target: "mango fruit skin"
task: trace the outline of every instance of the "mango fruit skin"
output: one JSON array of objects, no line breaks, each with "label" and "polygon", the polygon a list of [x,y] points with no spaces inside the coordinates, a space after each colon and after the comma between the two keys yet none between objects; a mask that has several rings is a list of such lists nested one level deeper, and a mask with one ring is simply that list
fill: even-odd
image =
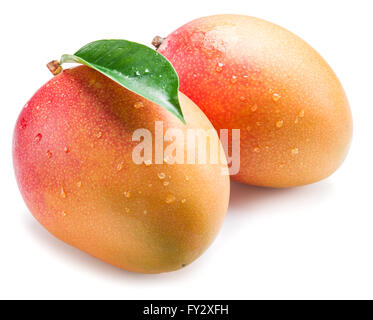
[{"label": "mango fruit skin", "polygon": [[197,106],[181,93],[180,102],[187,122],[186,126],[172,114],[155,104],[127,90],[101,74],[85,66],[80,66],[65,70],[37,91],[20,114],[14,131],[13,152],[14,165],[17,181],[22,195],[33,216],[52,234],[63,241],[117,267],[141,273],[158,273],[176,270],[191,263],[207,249],[217,235],[228,207],[229,195],[229,177],[221,174],[222,165],[153,164],[149,165],[137,165],[132,160],[132,149],[140,143],[132,140],[132,133],[139,128],[146,128],[154,135],[154,121],[163,121],[164,131],[168,128],[178,128],[184,131],[188,128],[209,129],[213,127]]},{"label": "mango fruit skin", "polygon": [[256,186],[278,187],[289,187],[309,184],[328,177],[341,165],[348,151],[352,134],[352,118],[350,108],[344,91],[334,72],[318,53],[305,42],[294,34],[272,23],[256,18],[240,15],[217,15],[197,19],[186,24],[170,34],[158,49],[174,66],[180,78],[180,90],[195,102],[208,117],[216,129],[241,129],[241,162],[240,173],[231,177],[235,180]]}]

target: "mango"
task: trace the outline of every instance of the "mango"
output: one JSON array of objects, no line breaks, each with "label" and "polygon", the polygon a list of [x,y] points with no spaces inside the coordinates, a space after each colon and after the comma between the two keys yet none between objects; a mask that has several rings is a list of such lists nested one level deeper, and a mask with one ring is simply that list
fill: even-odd
[{"label": "mango", "polygon": [[208,117],[216,129],[240,129],[240,172],[232,177],[236,181],[259,186],[274,187],[291,187],[312,183],[328,177],[341,165],[348,151],[352,134],[352,119],[349,104],[342,86],[332,69],[316,51],[299,37],[277,25],[257,18],[241,15],[215,15],[194,20],[182,26],[161,41],[157,37],[155,44],[159,46],[158,51],[166,57],[174,66],[180,78],[180,90],[197,104]]},{"label": "mango", "polygon": [[[190,264],[210,246],[220,229],[228,206],[229,196],[229,177],[220,172],[227,164],[158,164],[146,162],[141,164],[133,163],[132,152],[139,142],[131,140],[135,130],[145,128],[154,135],[155,121],[163,122],[164,130],[175,128],[185,131],[189,129],[213,129],[210,122],[193,102],[181,93],[179,98],[187,126],[168,111],[128,90],[96,71],[85,66],[79,66],[62,72],[37,91],[21,112],[14,131],[13,151],[14,167],[18,184],[22,195],[33,216],[52,234],[63,241],[119,268],[142,273],[158,273],[176,270]],[[209,142],[220,142],[216,133]]]}]

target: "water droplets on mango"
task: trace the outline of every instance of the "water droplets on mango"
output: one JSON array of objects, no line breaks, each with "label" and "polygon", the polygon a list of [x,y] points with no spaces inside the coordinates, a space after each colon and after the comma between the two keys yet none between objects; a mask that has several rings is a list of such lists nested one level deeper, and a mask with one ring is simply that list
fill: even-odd
[{"label": "water droplets on mango", "polygon": [[135,109],[139,109],[144,107],[144,104],[140,101],[139,101],[135,103],[134,106]]},{"label": "water droplets on mango", "polygon": [[253,150],[255,153],[259,153],[260,151],[260,150],[259,146],[255,146],[253,149]]},{"label": "water droplets on mango", "polygon": [[52,156],[52,152],[49,150],[47,150],[46,153],[47,158],[49,158],[49,160]]},{"label": "water droplets on mango", "polygon": [[67,153],[71,152],[70,151],[70,148],[67,146],[64,147],[64,152]]},{"label": "water droplets on mango", "polygon": [[163,180],[166,176],[164,172],[162,172],[158,173],[158,175],[159,179]]},{"label": "water droplets on mango", "polygon": [[293,147],[291,150],[291,152],[294,156],[295,155],[299,153],[299,149],[297,147]]},{"label": "water droplets on mango", "polygon": [[66,198],[66,193],[62,185],[60,191],[60,195],[62,198]]},{"label": "water droplets on mango", "polygon": [[255,105],[251,106],[251,111],[254,112],[258,109],[258,108],[257,104],[253,104]]},{"label": "water droplets on mango", "polygon": [[283,120],[278,120],[276,123],[276,127],[279,128],[281,128],[283,126],[284,122]]},{"label": "water droplets on mango", "polygon": [[165,201],[166,201],[167,204],[169,204],[173,203],[176,199],[176,197],[172,194],[168,194]]},{"label": "water droplets on mango", "polygon": [[237,81],[237,76],[233,75],[230,81],[231,81],[232,84],[235,84]]},{"label": "water droplets on mango", "polygon": [[125,212],[128,213],[130,212],[130,209],[127,207],[125,207]]},{"label": "water droplets on mango", "polygon": [[43,136],[39,133],[35,136],[34,140],[37,144],[38,143],[41,141],[42,137]]},{"label": "water droplets on mango", "polygon": [[76,184],[79,189],[82,185],[82,182],[80,181],[79,180]]},{"label": "water droplets on mango", "polygon": [[62,211],[61,214],[61,216],[65,217],[67,214],[65,211]]},{"label": "water droplets on mango", "polygon": [[181,202],[182,203],[184,204],[186,201],[186,199],[182,199]]},{"label": "water droplets on mango", "polygon": [[117,166],[117,171],[121,171],[123,169],[124,165],[124,161],[121,161]]},{"label": "water droplets on mango", "polygon": [[168,186],[169,185],[169,181],[164,181],[163,184],[164,186]]},{"label": "water droplets on mango", "polygon": [[99,139],[102,137],[102,133],[100,130],[97,134],[96,132],[96,138]]},{"label": "water droplets on mango", "polygon": [[124,191],[123,194],[126,198],[130,198],[131,196],[131,192],[129,191]]},{"label": "water droplets on mango", "polygon": [[216,72],[221,72],[223,70],[224,64],[220,62],[218,62],[216,68],[215,67]]},{"label": "water droplets on mango", "polygon": [[272,100],[275,102],[279,101],[281,98],[281,96],[277,93],[273,93],[272,96]]}]

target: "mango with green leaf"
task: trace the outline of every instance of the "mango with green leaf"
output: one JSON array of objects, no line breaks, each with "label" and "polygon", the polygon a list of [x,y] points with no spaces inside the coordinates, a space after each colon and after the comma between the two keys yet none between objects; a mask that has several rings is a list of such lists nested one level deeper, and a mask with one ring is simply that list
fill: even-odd
[{"label": "mango with green leaf", "polygon": [[[75,61],[86,65],[63,70],[59,62],[51,63],[50,67],[56,76],[38,90],[21,112],[14,131],[13,152],[14,165],[17,181],[23,197],[33,216],[52,234],[63,241],[117,267],[141,273],[158,273],[176,270],[190,264],[208,248],[218,233],[227,209],[229,197],[229,177],[221,172],[226,168],[226,163],[210,164],[173,164],[166,162],[156,163],[155,156],[141,164],[135,163],[132,154],[141,141],[134,139],[134,132],[139,129],[149,132],[155,144],[156,124],[162,124],[163,130],[176,129],[186,135],[188,129],[212,130],[212,125],[202,112],[189,98],[178,92],[178,80],[175,71],[166,59],[152,49],[133,43],[114,40],[90,44],[72,56],[64,56],[60,62]],[[216,133],[211,135],[206,148],[211,144],[221,144]],[[179,140],[174,140],[174,144],[183,144],[186,153],[189,147]]]}]

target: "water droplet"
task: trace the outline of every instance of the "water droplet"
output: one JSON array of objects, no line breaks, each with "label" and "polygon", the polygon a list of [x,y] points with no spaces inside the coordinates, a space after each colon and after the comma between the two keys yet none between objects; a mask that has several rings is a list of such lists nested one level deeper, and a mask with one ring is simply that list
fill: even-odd
[{"label": "water droplet", "polygon": [[185,176],[185,180],[188,181],[190,180],[189,176]]},{"label": "water droplet", "polygon": [[272,100],[275,102],[279,101],[281,97],[278,93],[273,93],[272,96]]},{"label": "water droplet", "polygon": [[148,210],[145,210],[143,212],[145,216],[148,212],[146,211]]},{"label": "water droplet", "polygon": [[102,132],[101,131],[97,133],[96,136],[99,140],[102,136]]},{"label": "water droplet", "polygon": [[62,211],[61,214],[64,218],[66,215],[67,215],[65,211]]},{"label": "water droplet", "polygon": [[62,198],[66,198],[66,193],[63,187],[61,187],[60,194]]},{"label": "water droplet", "polygon": [[144,104],[140,101],[139,101],[135,103],[134,106],[136,109],[139,109],[144,107]]},{"label": "water droplet", "polygon": [[140,72],[138,71],[135,72],[136,76],[140,76]]},{"label": "water droplet", "polygon": [[251,111],[254,112],[256,111],[258,107],[257,104],[255,104],[251,107]]},{"label": "water droplet", "polygon": [[152,164],[152,160],[148,160],[150,159],[144,161],[145,166],[150,166]]},{"label": "water droplet", "polygon": [[39,110],[40,108],[40,106],[38,104],[36,107],[36,110]]},{"label": "water droplet", "polygon": [[261,126],[261,122],[257,121],[256,124],[257,126]]},{"label": "water droplet", "polygon": [[231,79],[231,83],[234,84],[237,82],[237,76],[233,75]]},{"label": "water droplet", "polygon": [[165,173],[161,172],[162,173],[158,173],[159,180],[160,178],[161,180],[165,178],[166,174],[165,176]]},{"label": "water droplet", "polygon": [[295,147],[294,146],[291,150],[291,152],[294,156],[295,155],[299,153],[299,149]]},{"label": "water droplet", "polygon": [[124,161],[120,162],[117,166],[117,171],[121,171],[123,169],[124,165]]},{"label": "water droplet", "polygon": [[246,100],[244,96],[241,96],[240,99],[241,101],[245,101]]},{"label": "water droplet", "polygon": [[256,147],[254,147],[253,151],[257,153],[261,152],[260,151],[260,149],[257,145]]},{"label": "water droplet", "polygon": [[150,72],[148,68],[146,68],[145,71],[145,73],[149,73]]},{"label": "water droplet", "polygon": [[79,180],[76,184],[79,189],[82,185],[82,182],[80,181]]},{"label": "water droplet", "polygon": [[281,168],[282,168],[286,165],[284,163],[280,163],[279,166]]},{"label": "water droplet", "polygon": [[304,117],[304,110],[301,110],[298,115],[299,115],[300,118]]},{"label": "water droplet", "polygon": [[128,213],[130,212],[130,209],[127,207],[125,207],[125,212]]},{"label": "water droplet", "polygon": [[163,184],[164,186],[168,186],[169,184],[168,180],[167,182],[166,180]]},{"label": "water droplet", "polygon": [[52,152],[49,150],[46,151],[47,158],[51,158],[52,156]]},{"label": "water droplet", "polygon": [[42,137],[42,136],[40,133],[36,135],[34,139],[35,142],[38,143],[41,141]]},{"label": "water droplet", "polygon": [[130,198],[131,196],[131,192],[130,191],[127,191],[123,192],[123,194],[126,198]]},{"label": "water droplet", "polygon": [[151,182],[149,185],[148,183],[148,187],[152,187],[152,186]]},{"label": "water droplet", "polygon": [[166,199],[166,203],[169,204],[175,201],[176,199],[176,197],[174,195],[170,194],[168,195],[167,195]]},{"label": "water droplet", "polygon": [[276,123],[276,127],[279,128],[281,128],[283,125],[284,121],[282,120],[278,120]]},{"label": "water droplet", "polygon": [[297,124],[299,121],[298,115],[295,119],[294,123]]},{"label": "water droplet", "polygon": [[182,199],[181,202],[181,203],[185,203],[186,201],[186,199]]},{"label": "water droplet", "polygon": [[219,62],[216,67],[216,72],[221,72],[223,68],[224,64],[220,62]]},{"label": "water droplet", "polygon": [[69,147],[67,145],[66,147],[65,145],[64,150],[65,153],[69,153],[70,151]]}]

